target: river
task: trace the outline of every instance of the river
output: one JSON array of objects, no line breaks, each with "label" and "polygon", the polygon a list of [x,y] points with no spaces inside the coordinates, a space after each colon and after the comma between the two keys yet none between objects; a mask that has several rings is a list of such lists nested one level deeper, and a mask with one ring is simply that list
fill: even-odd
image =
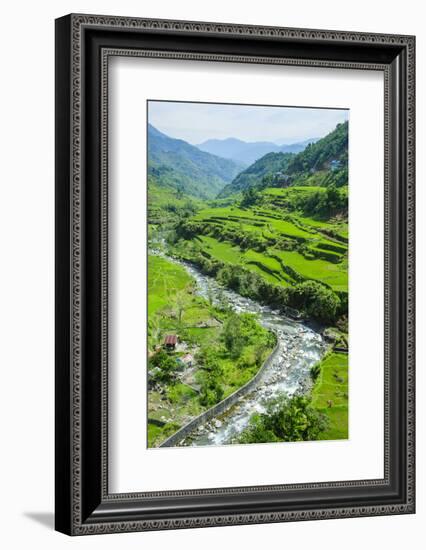
[{"label": "river", "polygon": [[224,413],[200,426],[179,443],[179,446],[225,445],[231,443],[246,428],[253,413],[261,413],[265,411],[268,404],[278,396],[283,394],[292,395],[297,392],[307,392],[311,385],[310,368],[320,360],[327,348],[327,344],[319,333],[302,323],[293,320],[285,316],[279,311],[242,296],[231,290],[225,289],[213,278],[203,274],[193,265],[167,257],[171,261],[183,265],[196,282],[196,293],[216,304],[224,300],[238,313],[257,313],[260,324],[276,334],[278,343],[277,351],[253,389]]}]

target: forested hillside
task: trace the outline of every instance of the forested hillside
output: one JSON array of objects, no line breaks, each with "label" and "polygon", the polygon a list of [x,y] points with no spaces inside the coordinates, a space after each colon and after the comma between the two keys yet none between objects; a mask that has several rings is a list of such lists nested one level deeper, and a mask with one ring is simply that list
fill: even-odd
[{"label": "forested hillside", "polygon": [[271,153],[264,156],[235,177],[233,181],[221,191],[220,196],[223,197],[235,194],[250,188],[283,187],[290,185],[317,186],[332,186],[341,187],[347,185],[348,179],[347,163],[348,159],[348,123],[346,122],[338,125],[331,133],[314,143],[310,143],[303,151],[295,155],[290,153]]},{"label": "forested hillside", "polygon": [[258,187],[264,182],[271,181],[275,178],[278,178],[280,173],[285,170],[293,157],[293,153],[272,152],[262,157],[246,169],[237,175],[235,179],[220,192],[219,197],[226,197],[246,190],[251,187]]},{"label": "forested hillside", "polygon": [[347,163],[348,157],[348,122],[336,125],[336,129],[320,140],[307,146],[304,151],[295,156],[288,166],[288,174],[306,173],[313,170],[317,171],[329,168],[332,161],[340,161],[342,165]]},{"label": "forested hillside", "polygon": [[149,124],[148,129],[148,174],[157,186],[177,190],[185,194],[200,198],[213,198],[239,173],[242,167],[231,160],[222,158],[202,151],[182,140],[170,138]]}]

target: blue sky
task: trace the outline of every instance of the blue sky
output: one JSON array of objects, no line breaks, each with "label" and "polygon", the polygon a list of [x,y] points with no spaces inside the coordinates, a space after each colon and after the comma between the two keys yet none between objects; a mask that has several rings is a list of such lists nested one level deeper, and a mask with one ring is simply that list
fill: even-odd
[{"label": "blue sky", "polygon": [[148,121],[159,130],[171,137],[182,139],[192,144],[198,144],[208,139],[222,139],[233,137],[249,142],[256,141],[270,141],[280,144],[287,144],[324,136],[334,129],[337,123],[348,120],[349,110],[310,108],[258,106],[226,104],[148,101]]}]

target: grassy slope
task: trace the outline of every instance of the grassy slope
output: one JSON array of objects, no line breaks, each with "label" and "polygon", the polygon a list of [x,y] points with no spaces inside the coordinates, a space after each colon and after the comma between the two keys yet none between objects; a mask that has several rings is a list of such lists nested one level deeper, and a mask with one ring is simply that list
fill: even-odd
[{"label": "grassy slope", "polygon": [[321,434],[320,439],[324,440],[343,439],[348,439],[348,354],[333,352],[324,359],[321,363],[321,368],[319,376],[315,383],[312,393],[312,403],[314,407],[326,414],[330,422],[329,428]]},{"label": "grassy slope", "polygon": [[[293,186],[285,188],[267,188],[262,193],[265,205],[270,208],[279,211],[289,207],[293,209],[294,205],[301,201],[317,194],[323,194],[327,191],[325,187],[313,186],[307,185],[305,186]],[[315,219],[311,217],[293,212],[292,217],[304,227],[308,230],[330,230],[344,237],[348,237],[347,227],[347,222],[343,220],[331,223],[327,220]]]},{"label": "grassy slope", "polygon": [[316,280],[328,284],[333,290],[340,291],[347,291],[347,271],[345,267],[341,265],[332,263],[321,259],[307,259],[300,253],[293,251],[274,251],[276,255],[282,259],[286,265],[291,267],[304,278]]},{"label": "grassy slope", "polygon": [[243,167],[231,160],[209,154],[182,140],[172,138],[160,132],[152,126],[148,124],[148,172],[150,176],[155,176],[161,185],[178,189],[189,195],[201,198],[214,198],[221,189],[227,184],[240,172]]},{"label": "grassy slope", "polygon": [[[347,264],[344,260],[347,252],[347,246],[343,243],[339,243],[324,236],[318,229],[339,230],[343,224],[332,224],[289,214],[283,220],[281,211],[267,206],[245,209],[234,206],[222,208],[210,208],[199,211],[193,218],[194,222],[199,223],[203,227],[217,228],[219,226],[232,231],[254,235],[265,242],[266,250],[262,252],[252,250],[244,251],[232,242],[219,240],[211,235],[204,235],[199,238],[207,246],[202,249],[216,259],[235,264],[244,264],[246,268],[261,274],[267,281],[285,286],[292,280],[283,269],[282,263],[295,271],[303,279],[311,279],[323,282],[336,291],[347,292]],[[290,251],[268,246],[268,239],[288,239],[305,244],[313,252],[322,252],[335,261],[328,261],[324,258],[307,258],[296,250]],[[274,196],[284,196],[289,189],[267,189],[266,192]]]},{"label": "grassy slope", "polygon": [[225,223],[241,227],[248,231],[256,231],[260,233],[262,228],[268,229],[271,231],[275,230],[280,233],[291,238],[296,237],[303,239],[308,239],[312,237],[312,234],[283,219],[277,219],[273,212],[264,211],[263,215],[257,215],[253,210],[243,209],[233,206],[229,206],[231,207],[203,209],[194,217],[194,221],[199,221],[217,223]]},{"label": "grassy slope", "polygon": [[221,261],[236,264],[243,264],[247,269],[263,276],[267,281],[275,284],[280,283],[285,284],[279,263],[274,260],[256,252],[251,250],[243,251],[237,246],[233,245],[232,243],[222,242],[209,236],[200,236],[200,240],[203,246],[204,252]]},{"label": "grassy slope", "polygon": [[194,211],[202,206],[203,202],[198,198],[190,197],[171,188],[159,186],[154,177],[149,179],[148,194],[148,219],[150,224],[163,226],[177,221],[180,212],[184,209],[192,208]]},{"label": "grassy slope", "polygon": [[175,294],[176,290],[181,290],[187,287],[191,282],[191,278],[185,270],[177,265],[167,261],[160,257],[149,255],[148,258],[148,316],[151,317],[164,307],[169,304],[171,295]]}]

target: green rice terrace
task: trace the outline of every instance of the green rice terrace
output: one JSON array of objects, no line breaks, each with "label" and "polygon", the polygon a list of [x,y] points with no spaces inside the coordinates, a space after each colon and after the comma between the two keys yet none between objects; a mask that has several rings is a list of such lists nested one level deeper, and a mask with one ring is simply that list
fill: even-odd
[{"label": "green rice terrace", "polygon": [[329,423],[326,430],[319,435],[319,439],[325,440],[344,439],[348,439],[348,353],[332,352],[325,357],[321,362],[312,368],[311,374],[315,379],[315,384],[312,393],[312,405],[328,417]]},{"label": "green rice terrace", "polygon": [[[181,231],[203,251],[212,259],[243,266],[262,275],[268,281],[286,286],[305,280],[314,280],[325,284],[336,292],[347,293],[347,257],[348,247],[344,234],[347,229],[346,223],[332,223],[318,222],[315,226],[311,220],[289,214],[280,214],[274,206],[275,200],[269,203],[269,191],[273,191],[272,197],[281,197],[286,195],[285,190],[266,190],[263,195],[267,202],[254,209],[234,207],[201,210],[182,227]],[[328,234],[338,236],[329,238]]]},{"label": "green rice terrace", "polygon": [[[159,447],[182,431],[182,437],[172,445],[196,445],[332,439],[348,438],[348,170],[347,166],[348,126],[345,122],[323,138],[307,145],[300,153],[269,153],[245,169],[205,152],[200,156],[190,144],[157,134],[155,164],[148,177],[148,447]],[[262,373],[267,364],[265,373],[247,394],[242,395],[228,410],[202,422],[203,413],[209,411]],[[197,182],[209,168],[214,169],[210,180],[206,179],[196,194]],[[191,164],[190,180],[181,174]],[[198,422],[188,434],[186,428],[195,418]],[[185,161],[174,166],[182,149]],[[215,196],[210,192],[214,182]]]}]

